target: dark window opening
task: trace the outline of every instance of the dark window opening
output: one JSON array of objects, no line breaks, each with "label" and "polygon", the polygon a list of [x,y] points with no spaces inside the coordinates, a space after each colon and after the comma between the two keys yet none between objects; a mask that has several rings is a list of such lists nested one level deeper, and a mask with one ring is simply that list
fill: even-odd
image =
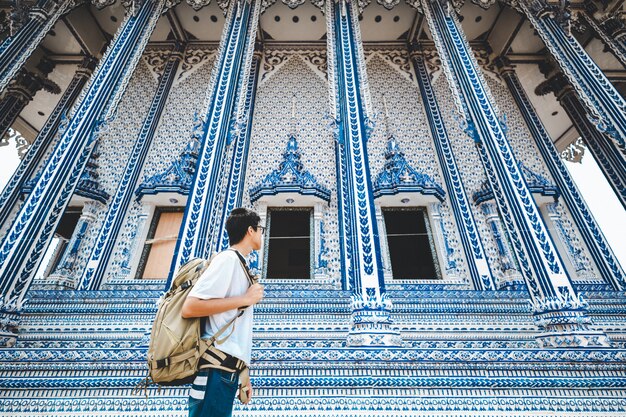
[{"label": "dark window opening", "polygon": [[311,209],[297,210],[270,209],[268,213],[268,226],[269,238],[266,242],[267,250],[267,270],[266,277],[272,279],[309,279],[311,274],[311,232]]},{"label": "dark window opening", "polygon": [[425,209],[406,210],[392,209],[387,209],[383,211],[393,276],[394,279],[435,279],[439,278],[435,264],[435,256]]},{"label": "dark window opening", "polygon": [[56,270],[67,248],[82,213],[82,208],[78,207],[68,207],[62,216],[60,221],[56,229],[54,236],[59,239],[59,243],[55,252],[54,257],[49,263],[45,274],[46,276]]}]

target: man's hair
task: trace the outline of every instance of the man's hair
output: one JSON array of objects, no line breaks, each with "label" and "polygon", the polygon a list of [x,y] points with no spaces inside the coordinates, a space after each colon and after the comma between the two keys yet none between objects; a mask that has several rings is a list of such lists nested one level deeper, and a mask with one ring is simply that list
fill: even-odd
[{"label": "man's hair", "polygon": [[246,234],[249,226],[252,226],[255,230],[261,220],[258,214],[254,211],[243,208],[234,208],[231,212],[226,222],[226,228],[229,238],[230,245],[236,244],[242,241]]}]

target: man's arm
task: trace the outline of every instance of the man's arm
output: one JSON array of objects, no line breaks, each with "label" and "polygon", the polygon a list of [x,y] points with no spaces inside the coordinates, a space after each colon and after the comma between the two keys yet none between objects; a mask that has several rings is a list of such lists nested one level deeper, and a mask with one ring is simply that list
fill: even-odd
[{"label": "man's arm", "polygon": [[184,318],[191,318],[204,317],[256,304],[263,298],[263,285],[259,284],[252,284],[244,295],[232,297],[224,298],[202,299],[190,296],[187,297],[183,305],[181,316]]}]

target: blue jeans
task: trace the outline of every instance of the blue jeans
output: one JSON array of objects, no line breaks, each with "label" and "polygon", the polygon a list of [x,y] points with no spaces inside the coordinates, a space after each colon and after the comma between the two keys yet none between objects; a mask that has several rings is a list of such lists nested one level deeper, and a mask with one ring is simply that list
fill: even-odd
[{"label": "blue jeans", "polygon": [[232,413],[233,403],[238,387],[239,372],[233,373],[216,369],[209,368],[199,371],[191,387],[189,399],[189,417],[231,417]]}]

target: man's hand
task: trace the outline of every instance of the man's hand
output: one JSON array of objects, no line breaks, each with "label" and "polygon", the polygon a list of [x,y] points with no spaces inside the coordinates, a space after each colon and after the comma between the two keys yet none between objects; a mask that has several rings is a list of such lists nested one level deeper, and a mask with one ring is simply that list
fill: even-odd
[{"label": "man's hand", "polygon": [[245,294],[245,298],[249,302],[245,305],[253,305],[258,303],[263,298],[264,294],[264,286],[257,283],[250,286]]},{"label": "man's hand", "polygon": [[240,390],[244,390],[245,392],[245,396],[240,395],[239,398],[241,402],[241,403],[245,405],[249,403],[253,395],[253,391],[251,382],[249,379],[248,382],[246,386],[245,387],[241,387]]}]

